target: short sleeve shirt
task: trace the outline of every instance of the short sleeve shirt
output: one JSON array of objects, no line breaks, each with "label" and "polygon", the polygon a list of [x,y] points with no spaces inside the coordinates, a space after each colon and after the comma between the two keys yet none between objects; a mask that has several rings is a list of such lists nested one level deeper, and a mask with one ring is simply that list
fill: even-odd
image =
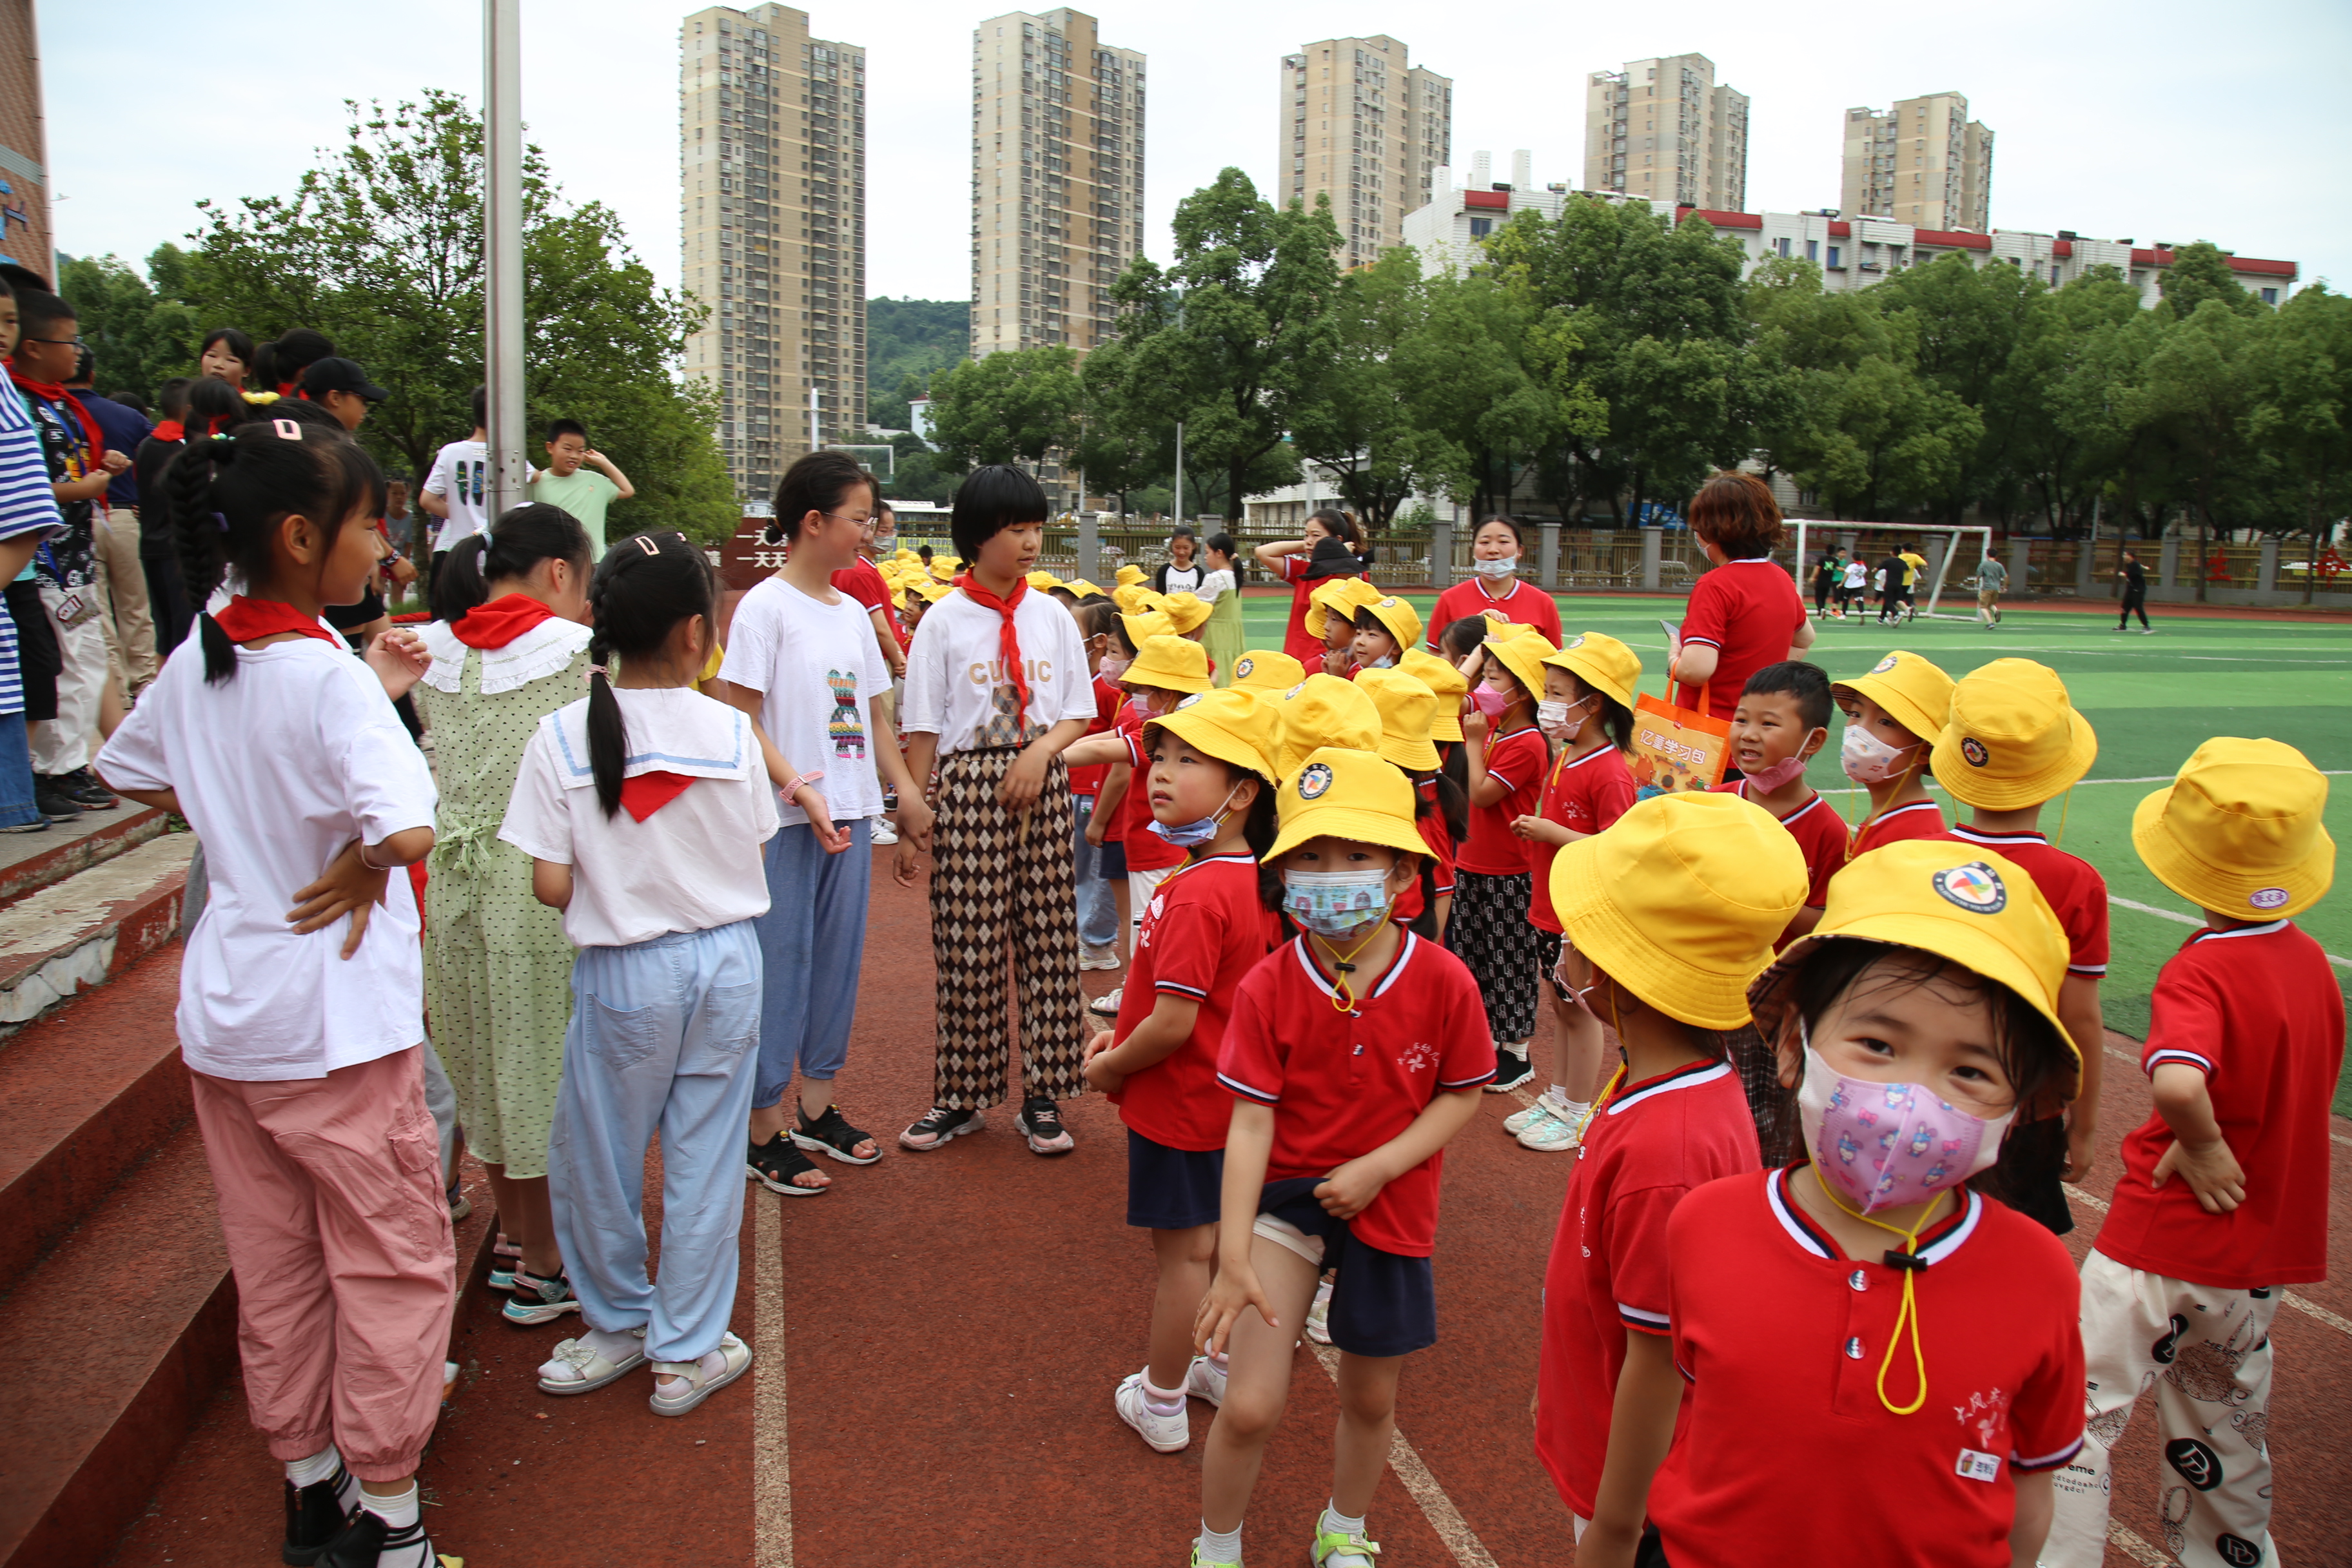
[{"label": "short sleeve shirt", "polygon": [[2005,589],[2008,574],[2006,566],[1997,559],[1988,557],[1979,564],[1979,578],[1981,590],[1997,593]]},{"label": "short sleeve shirt", "polygon": [[[1125,698],[1117,686],[1097,675],[1092,682],[1096,702],[1096,715],[1089,724],[1086,734],[1089,737],[1108,732],[1115,725],[1117,713]],[[1069,787],[1074,795],[1096,796],[1108,773],[1108,763],[1069,767]]]},{"label": "short sleeve shirt", "polygon": [[938,600],[922,616],[910,647],[898,727],[907,733],[935,733],[940,757],[964,751],[1024,745],[1061,721],[1091,721],[1096,712],[1092,679],[1076,622],[1056,600],[1041,592],[1025,591],[1013,609],[1014,626],[1029,696],[1025,709],[1017,707],[1016,692],[1004,669],[1002,616],[957,590]]},{"label": "short sleeve shirt", "polygon": [[[56,404],[29,392],[21,392],[21,402],[36,428],[51,484],[82,479],[92,473],[99,456],[91,451],[81,419],[69,404]],[[69,589],[88,586],[95,581],[93,501],[54,502],[65,527],[44,542],[33,561],[39,578],[52,586]]]},{"label": "short sleeve shirt", "polygon": [[[1425,807],[1417,813],[1415,826],[1432,856],[1432,891],[1434,899],[1449,899],[1454,891],[1455,849],[1448,822],[1436,802],[1434,783],[1416,785],[1417,792]],[[1391,918],[1399,924],[1409,925],[1424,911],[1419,879],[1398,898]]]},{"label": "short sleeve shirt", "polygon": [[1609,1100],[1587,1125],[1561,1210],[1546,1272],[1536,1437],[1537,1451],[1574,1512],[1591,1519],[1607,1446],[1609,1417],[1630,1331],[1664,1336],[1670,1331],[1666,1225],[1688,1192],[1708,1182],[1759,1169],[1760,1156],[1752,1113],[1736,1071],[1725,1061],[1700,1061],[1628,1087]]},{"label": "short sleeve shirt", "polygon": [[[30,532],[54,539],[64,527],[31,414],[23,400],[0,388],[0,540],[19,538]],[[22,712],[24,704],[15,626],[4,604],[0,604],[0,714]]]},{"label": "short sleeve shirt", "polygon": [[2038,832],[1990,832],[1965,826],[1954,826],[1947,836],[1953,840],[1993,850],[2025,870],[2051,906],[2069,941],[2068,974],[2095,979],[2105,976],[2108,967],[2110,946],[2110,908],[2105,878],[2086,861],[2054,847]]},{"label": "short sleeve shirt", "polygon": [[[789,763],[804,771],[823,773],[815,786],[824,795],[835,824],[877,816],[884,808],[874,749],[895,740],[870,736],[871,701],[889,689],[890,677],[864,610],[845,594],[829,605],[772,574],[744,594],[730,623],[720,677],[761,694],[761,721],[766,734]],[[806,813],[787,802],[779,808],[783,826],[805,824]]]},{"label": "short sleeve shirt", "polygon": [[[1275,1129],[1267,1181],[1323,1175],[1398,1137],[1440,1093],[1470,1089],[1489,1082],[1496,1070],[1493,1045],[1476,984],[1455,955],[1407,932],[1389,970],[1346,1012],[1333,1006],[1333,987],[1299,937],[1277,948],[1251,971],[1238,988],[1219,1062],[1219,1080],[1236,1096],[1274,1109]],[[1433,1251],[1443,1151],[1389,1183],[1349,1226],[1354,1237],[1381,1251],[1423,1258]]]},{"label": "short sleeve shirt", "polygon": [[440,448],[423,487],[424,493],[445,499],[448,513],[434,543],[435,552],[446,552],[463,540],[487,529],[488,458],[486,442],[468,439],[446,444]]},{"label": "short sleeve shirt", "polygon": [[[1797,631],[1807,623],[1807,612],[1788,572],[1766,558],[1730,561],[1705,574],[1692,589],[1680,635],[1685,646],[1709,645],[1717,650],[1717,668],[1705,687],[1709,714],[1728,720],[1749,677],[1765,666],[1786,659]],[[1677,686],[1677,703],[1688,710],[1700,708],[1701,687],[1684,681]]]},{"label": "short sleeve shirt", "polygon": [[1129,872],[1167,870],[1183,863],[1187,853],[1150,828],[1154,816],[1149,800],[1150,761],[1142,747],[1143,720],[1130,709],[1116,726],[1128,745],[1131,776],[1118,810],[1126,860]]},{"label": "short sleeve shirt", "polygon": [[1294,599],[1286,628],[1283,649],[1311,670],[1319,669],[1324,648],[1321,641],[1306,631],[1305,619],[1310,595],[1324,579],[1308,579],[1303,576],[1310,559],[1306,553],[1298,553],[1281,557],[1277,574],[1281,580],[1294,586]]},{"label": "short sleeve shirt", "polygon": [[1947,837],[1940,806],[1933,799],[1900,805],[1874,817],[1866,818],[1854,834],[1849,859],[1890,844],[1915,839],[1936,839]]},{"label": "short sleeve shirt", "polygon": [[[1541,816],[1587,837],[1603,831],[1635,803],[1635,786],[1623,752],[1606,743],[1583,757],[1570,761],[1564,749],[1549,772],[1540,802]],[[1561,929],[1550,898],[1549,873],[1559,847],[1540,840],[1527,842],[1531,885],[1529,921],[1540,930],[1558,933]]]},{"label": "short sleeve shirt", "polygon": [[[1667,1223],[1669,1306],[1676,1364],[1689,1383],[1682,1430],[1653,1485],[1648,1510],[1675,1563],[1815,1563],[1856,1561],[1856,1541],[1902,1542],[1901,1560],[1912,1568],[2008,1568],[2018,1474],[2063,1467],[2083,1444],[2084,1373],[2076,1270],[2063,1243],[2033,1221],[1970,1192],[1958,1211],[1919,1236],[1916,1250],[1928,1265],[1912,1277],[1928,1387],[1923,1409],[1897,1416],[1881,1404],[1876,1381],[1903,1304],[1903,1276],[1876,1257],[1851,1260],[1796,1205],[1785,1170],[1728,1177],[1691,1192]],[[1807,1505],[1820,1495],[1824,1454],[1867,1465],[1868,1485],[1846,1489],[1840,1507]],[[1906,1404],[1917,1374],[1906,1344],[1886,1376],[1890,1394]]]},{"label": "short sleeve shirt", "polygon": [[1482,580],[1475,579],[1451,586],[1439,595],[1425,630],[1428,651],[1442,652],[1439,639],[1445,628],[1458,619],[1483,616],[1507,624],[1533,626],[1558,647],[1563,637],[1558,604],[1551,595],[1516,577],[1508,593],[1498,595],[1488,593]]},{"label": "short sleeve shirt", "polygon": [[542,471],[531,481],[529,491],[531,501],[554,505],[578,520],[590,539],[593,561],[601,559],[606,546],[606,516],[609,506],[619,495],[618,487],[604,473],[583,466],[562,477],[551,471]]},{"label": "short sleeve shirt", "polygon": [[1467,833],[1456,857],[1459,869],[1491,876],[1514,876],[1528,871],[1528,842],[1512,834],[1510,823],[1518,816],[1536,813],[1540,801],[1549,751],[1538,729],[1529,726],[1503,736],[1489,738],[1485,759],[1489,776],[1502,784],[1507,794],[1492,806],[1471,806]]},{"label": "short sleeve shirt", "polygon": [[1131,1076],[1111,1097],[1128,1128],[1166,1147],[1192,1152],[1221,1150],[1225,1144],[1234,1097],[1216,1081],[1217,1061],[1236,989],[1278,938],[1279,923],[1259,897],[1257,862],[1248,854],[1208,858],[1183,867],[1160,884],[1145,908],[1115,1030],[1122,1041],[1149,1017],[1162,994],[1198,1003],[1193,1029],[1173,1054]]},{"label": "short sleeve shirt", "polygon": [[[1810,889],[1806,901],[1807,907],[1824,908],[1829,879],[1845,864],[1851,834],[1848,825],[1828,804],[1825,797],[1815,792],[1807,803],[1778,820],[1797,842],[1807,864]],[[1717,793],[1730,793],[1748,800],[1747,780],[1728,781],[1715,787]]]},{"label": "short sleeve shirt", "polygon": [[2153,1170],[2174,1136],[2158,1113],[2125,1136],[2120,1152],[2124,1168],[2095,1247],[2124,1266],[2218,1289],[2255,1289],[2326,1279],[2331,1099],[2343,1060],[2345,1013],[2341,991],[2320,944],[2289,921],[2223,931],[2201,931],[2190,936],[2158,974],[2141,1061],[2146,1071],[2170,1061],[2202,1070],[2221,1133],[2245,1173],[2245,1199],[2229,1214],[2208,1214],[2179,1177],[2158,1189],[2150,1184]]}]

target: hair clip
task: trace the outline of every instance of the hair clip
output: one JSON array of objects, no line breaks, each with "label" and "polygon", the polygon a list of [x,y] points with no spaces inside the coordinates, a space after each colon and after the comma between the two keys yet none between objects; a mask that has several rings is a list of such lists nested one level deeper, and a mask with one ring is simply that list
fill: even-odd
[{"label": "hair clip", "polygon": [[655,543],[649,536],[644,533],[639,533],[633,536],[645,553],[650,557],[658,557],[661,552],[659,546]]},{"label": "hair clip", "polygon": [[272,420],[272,426],[275,434],[281,439],[299,441],[302,438],[299,423],[291,419],[282,419]]},{"label": "hair clip", "polygon": [[224,512],[216,510],[211,514],[219,531],[226,532],[229,531],[230,524]]}]

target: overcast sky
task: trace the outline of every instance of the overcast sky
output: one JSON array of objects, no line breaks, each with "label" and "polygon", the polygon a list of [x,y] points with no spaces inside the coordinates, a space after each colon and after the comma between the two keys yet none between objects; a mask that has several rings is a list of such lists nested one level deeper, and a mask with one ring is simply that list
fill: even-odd
[{"label": "overcast sky", "polygon": [[[2201,0],[1981,0],[1965,6],[1765,5],[1691,0],[1643,21],[1619,6],[1588,18],[1553,0],[1440,5],[1262,0],[1251,5],[1105,5],[1105,40],[1148,52],[1148,249],[1163,261],[1175,202],[1234,163],[1265,186],[1276,171],[1278,58],[1319,37],[1386,32],[1455,82],[1454,163],[1488,148],[1506,179],[1512,149],[1531,149],[1537,181],[1580,184],[1585,73],[1657,54],[1700,51],[1752,102],[1748,210],[1790,211],[1838,203],[1843,110],[1956,89],[1997,135],[1990,211],[1994,226],[2182,243],[2204,237],[2242,255],[2298,261],[2302,279],[2352,289],[2352,202],[2347,201],[2352,8],[2341,0],[2288,0],[2246,11]],[[468,0],[307,0],[298,7],[208,6],[149,0],[49,0],[39,6],[58,248],[134,258],[194,227],[194,200],[289,192],[316,150],[341,141],[344,99],[413,97],[427,84],[480,97],[480,5]],[[636,251],[667,284],[678,279],[677,22],[690,7],[651,0],[524,0],[523,114],[568,195],[617,208]],[[967,299],[970,34],[988,5],[902,0],[886,7],[814,6],[813,30],[868,48],[868,292]]]}]

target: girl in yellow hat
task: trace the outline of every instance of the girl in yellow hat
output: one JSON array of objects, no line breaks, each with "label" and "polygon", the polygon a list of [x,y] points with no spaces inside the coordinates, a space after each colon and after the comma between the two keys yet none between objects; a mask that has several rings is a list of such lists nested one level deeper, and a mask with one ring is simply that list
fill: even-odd
[{"label": "girl in yellow hat", "polygon": [[1948,722],[1955,683],[1940,668],[1918,655],[1899,649],[1885,656],[1864,676],[1832,685],[1832,696],[1847,719],[1841,758],[1847,777],[1868,792],[1869,812],[1854,831],[1850,853],[1854,857],[1904,839],[1941,837],[1945,829],[1940,807],[1924,786],[1931,773],[1931,748]]}]

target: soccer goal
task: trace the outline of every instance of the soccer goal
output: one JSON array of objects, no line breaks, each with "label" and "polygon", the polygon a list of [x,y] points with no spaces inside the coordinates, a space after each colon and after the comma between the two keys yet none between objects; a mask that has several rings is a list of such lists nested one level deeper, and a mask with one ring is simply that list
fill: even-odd
[{"label": "soccer goal", "polygon": [[[1974,563],[1990,549],[1992,531],[1990,526],[1853,521],[1794,519],[1796,534],[1793,575],[1801,597],[1810,601],[1810,571],[1820,554],[1851,538],[1866,566],[1876,567],[1869,553],[1873,545],[1917,542],[1929,563],[1926,573],[1932,581],[1928,599],[1920,614],[1937,617],[1941,597],[1956,557],[1965,563],[1962,584],[1974,575]],[[1822,542],[1820,551],[1809,550],[1809,538]],[[1973,618],[1973,606],[1968,615],[1947,617],[1958,619]],[[1963,552],[1973,540],[1973,552]]]}]

